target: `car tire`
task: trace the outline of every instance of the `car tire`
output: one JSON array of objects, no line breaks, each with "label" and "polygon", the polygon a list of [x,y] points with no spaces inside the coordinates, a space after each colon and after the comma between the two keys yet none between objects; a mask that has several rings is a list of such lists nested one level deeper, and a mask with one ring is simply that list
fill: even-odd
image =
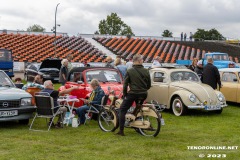
[{"label": "car tire", "polygon": [[171,105],[172,108],[172,112],[173,110],[174,115],[179,116],[185,115],[187,112],[187,108],[183,103],[180,97],[178,96],[177,98],[176,96],[172,102],[172,107]]},{"label": "car tire", "polygon": [[19,124],[22,124],[27,125],[29,123],[29,119],[25,119],[23,120],[19,120]]}]

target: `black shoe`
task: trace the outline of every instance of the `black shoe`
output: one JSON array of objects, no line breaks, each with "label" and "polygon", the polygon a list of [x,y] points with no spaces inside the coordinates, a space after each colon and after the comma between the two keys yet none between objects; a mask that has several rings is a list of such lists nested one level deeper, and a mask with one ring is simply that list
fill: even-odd
[{"label": "black shoe", "polygon": [[116,133],[116,135],[121,136],[125,136],[125,135],[123,131],[120,131]]},{"label": "black shoe", "polygon": [[55,126],[55,128],[63,128],[63,124],[60,122],[58,122]]}]

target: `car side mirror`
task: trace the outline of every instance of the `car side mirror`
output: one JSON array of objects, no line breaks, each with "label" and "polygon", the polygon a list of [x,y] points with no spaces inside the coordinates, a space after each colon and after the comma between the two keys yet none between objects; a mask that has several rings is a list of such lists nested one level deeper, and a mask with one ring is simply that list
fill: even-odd
[{"label": "car side mirror", "polygon": [[83,81],[77,81],[78,84],[83,84]]}]

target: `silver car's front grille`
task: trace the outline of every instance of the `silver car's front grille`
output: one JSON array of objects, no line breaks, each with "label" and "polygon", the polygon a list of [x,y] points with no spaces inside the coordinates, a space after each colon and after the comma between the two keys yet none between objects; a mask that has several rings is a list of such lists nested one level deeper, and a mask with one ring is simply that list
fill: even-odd
[{"label": "silver car's front grille", "polygon": [[16,108],[14,107],[19,107],[20,103],[20,101],[18,100],[0,100],[0,108],[14,108],[12,107]]}]

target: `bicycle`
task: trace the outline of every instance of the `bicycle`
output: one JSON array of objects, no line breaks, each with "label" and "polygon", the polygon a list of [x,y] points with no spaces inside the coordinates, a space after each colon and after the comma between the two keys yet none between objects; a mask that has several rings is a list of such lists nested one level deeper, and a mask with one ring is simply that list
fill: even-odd
[{"label": "bicycle", "polygon": [[[141,101],[138,101],[135,108],[132,112],[128,112],[125,117],[126,118],[125,127],[129,128],[133,128],[139,133],[144,136],[152,136],[156,137],[159,134],[161,126],[161,117],[162,117],[161,113],[156,110],[155,107],[159,103],[153,104],[142,104],[142,106],[139,102]],[[108,105],[104,105],[101,110],[98,117],[98,122],[99,126],[103,131],[108,132],[112,132],[116,130],[119,126],[119,122],[118,111],[123,100],[120,98],[114,95],[108,97],[111,99],[111,103]]]}]

